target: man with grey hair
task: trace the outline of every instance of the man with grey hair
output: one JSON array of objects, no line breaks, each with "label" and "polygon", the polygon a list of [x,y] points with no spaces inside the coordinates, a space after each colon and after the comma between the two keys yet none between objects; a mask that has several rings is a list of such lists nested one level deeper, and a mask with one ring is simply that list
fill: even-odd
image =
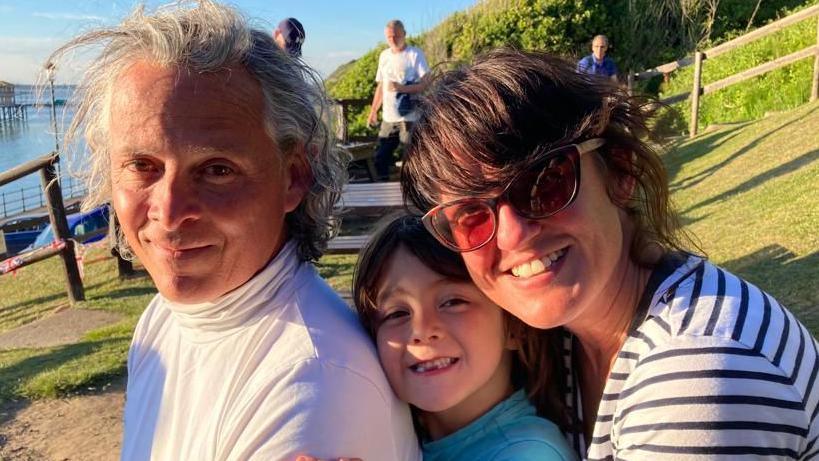
[{"label": "man with grey hair", "polygon": [[395,162],[393,155],[399,144],[408,144],[412,123],[419,118],[414,103],[418,94],[424,91],[428,84],[429,67],[423,51],[416,47],[407,45],[405,28],[402,22],[398,19],[387,22],[384,32],[388,47],[381,52],[375,79],[377,83],[368,118],[368,125],[373,126],[377,121],[379,108],[382,109],[382,121],[378,135],[379,141],[374,158],[377,180],[384,181],[389,179],[390,169]]},{"label": "man with grey hair", "polygon": [[80,87],[76,114],[66,136],[72,146],[84,135],[90,158],[88,207],[110,201],[121,225],[120,250],[139,258],[159,290],[138,322],[129,354],[122,460],[199,460],[293,459],[302,452],[325,457],[351,453],[369,460],[415,459],[419,457],[408,409],[394,397],[380,367],[373,346],[346,305],[317,274],[311,262],[320,257],[333,230],[331,212],[345,177],[345,164],[331,148],[331,132],[321,123],[324,101],[312,71],[284,54],[265,31],[252,29],[236,11],[208,0],[170,5],[150,14],[138,9],[117,26],[80,35],[54,53],[52,60],[83,45],[102,45],[101,55],[91,64]]}]

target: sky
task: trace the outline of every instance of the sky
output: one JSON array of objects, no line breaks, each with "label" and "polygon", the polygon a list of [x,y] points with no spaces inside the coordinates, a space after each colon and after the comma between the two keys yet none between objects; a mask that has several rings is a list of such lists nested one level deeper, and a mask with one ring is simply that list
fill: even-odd
[{"label": "sky", "polygon": [[[303,59],[325,76],[330,74],[337,66],[356,58],[384,40],[383,33],[384,24],[395,17],[403,21],[410,36],[433,27],[448,15],[471,6],[477,0],[417,0],[407,1],[359,0],[355,1],[321,0],[284,1],[280,0],[234,0],[229,2],[250,18],[255,26],[272,31],[279,20],[291,15],[301,21],[306,31],[306,41],[303,47]],[[0,0],[0,81],[19,83],[36,83],[42,65],[49,53],[76,34],[100,26],[115,24],[140,2],[135,0]],[[88,55],[75,57],[75,64],[65,63],[58,71],[56,80],[57,84],[76,83]],[[144,2],[150,8],[166,1],[149,0]]]}]

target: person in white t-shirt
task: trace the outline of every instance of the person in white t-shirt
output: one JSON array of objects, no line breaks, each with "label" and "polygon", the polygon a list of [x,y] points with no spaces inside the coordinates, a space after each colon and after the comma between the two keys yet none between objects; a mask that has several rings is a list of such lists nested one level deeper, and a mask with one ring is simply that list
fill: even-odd
[{"label": "person in white t-shirt", "polygon": [[374,93],[367,125],[374,126],[377,121],[379,108],[382,108],[382,122],[378,133],[379,141],[374,160],[378,180],[386,181],[389,177],[390,168],[394,165],[394,153],[399,144],[407,144],[412,124],[419,118],[415,105],[417,95],[427,87],[429,69],[423,50],[406,44],[406,33],[403,23],[399,20],[390,20],[385,27],[385,37],[389,47],[381,52],[376,77],[377,86]]},{"label": "person in white t-shirt", "polygon": [[209,0],[167,6],[151,14],[139,9],[118,25],[81,35],[54,52],[53,61],[79,47],[96,46],[103,50],[83,78],[74,123],[66,135],[67,145],[78,146],[84,133],[90,162],[88,206],[110,201],[122,228],[117,241],[121,254],[133,253],[148,271],[159,291],[140,318],[129,351],[122,460],[292,460],[304,452],[326,457],[341,453],[355,453],[369,460],[418,460],[419,452],[408,408],[394,397],[369,339],[352,312],[318,275],[312,263],[320,257],[336,222],[330,214],[346,177],[345,162],[332,147],[332,134],[321,121],[324,101],[316,73],[278,48],[270,34],[250,27],[237,11]]}]

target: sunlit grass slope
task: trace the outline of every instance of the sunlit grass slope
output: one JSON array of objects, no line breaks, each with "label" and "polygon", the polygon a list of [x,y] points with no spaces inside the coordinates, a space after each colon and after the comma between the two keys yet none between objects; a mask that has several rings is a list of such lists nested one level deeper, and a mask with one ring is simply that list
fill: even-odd
[{"label": "sunlit grass slope", "polygon": [[787,112],[773,114],[759,121],[721,127],[679,144],[664,157],[669,170],[673,199],[681,212],[688,229],[696,235],[710,258],[766,290],[797,314],[815,334],[819,334],[819,128],[819,101]]}]

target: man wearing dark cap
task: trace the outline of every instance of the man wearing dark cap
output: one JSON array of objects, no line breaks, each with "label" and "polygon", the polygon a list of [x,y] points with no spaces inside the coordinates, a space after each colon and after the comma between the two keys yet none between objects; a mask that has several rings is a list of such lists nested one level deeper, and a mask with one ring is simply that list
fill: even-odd
[{"label": "man wearing dark cap", "polygon": [[306,37],[304,28],[300,22],[296,19],[291,17],[283,20],[279,23],[273,33],[273,38],[280,48],[284,50],[292,57],[297,58],[301,56],[301,47]]}]

